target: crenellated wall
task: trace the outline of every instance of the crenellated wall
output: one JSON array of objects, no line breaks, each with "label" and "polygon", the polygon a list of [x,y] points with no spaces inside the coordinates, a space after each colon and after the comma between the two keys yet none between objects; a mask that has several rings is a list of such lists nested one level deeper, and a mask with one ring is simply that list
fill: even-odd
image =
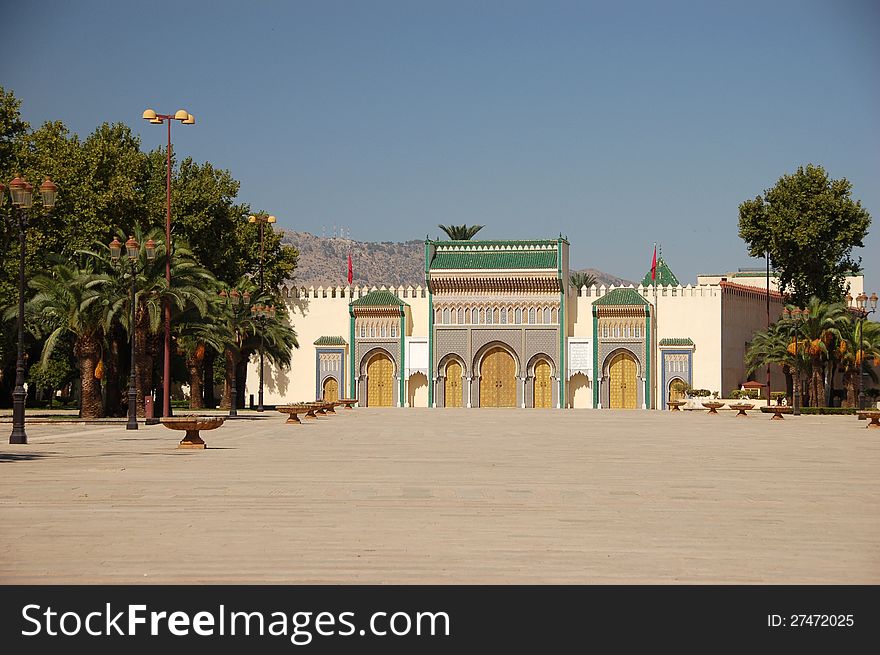
[{"label": "crenellated wall", "polygon": [[[692,341],[692,386],[726,393],[746,377],[742,357],[743,348],[755,330],[764,328],[766,321],[766,298],[755,290],[733,292],[729,283],[715,284],[657,287],[637,287],[633,288],[653,306],[653,367],[657,369],[661,361],[659,343],[663,339],[688,339]],[[288,285],[281,288],[281,295],[289,311],[290,320],[297,333],[300,347],[293,352],[291,369],[279,372],[266,363],[264,404],[273,405],[314,399],[316,387],[316,347],[312,344],[321,336],[339,336],[345,340],[346,372],[345,388],[340,390],[340,395],[348,396],[351,344],[349,302],[372,291],[386,289],[408,304],[406,336],[419,338],[428,336],[428,295],[426,287],[307,287]],[[615,287],[595,286],[569,290],[566,337],[594,340],[592,303],[612,291]],[[257,394],[258,378],[256,358],[252,358],[247,381],[247,394]],[[575,407],[591,407],[591,393],[579,391],[568,394]],[[651,404],[660,406],[662,377],[655,369],[652,373],[654,391]],[[774,294],[771,319],[775,320],[782,301]],[[422,403],[424,381],[419,377],[418,405]],[[782,383],[774,377],[774,390]]]}]

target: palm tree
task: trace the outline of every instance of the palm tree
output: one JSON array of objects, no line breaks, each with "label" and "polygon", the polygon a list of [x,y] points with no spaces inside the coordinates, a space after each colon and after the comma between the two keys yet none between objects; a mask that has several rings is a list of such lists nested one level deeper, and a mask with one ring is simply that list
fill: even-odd
[{"label": "palm tree", "polygon": [[66,264],[56,264],[49,271],[36,274],[28,284],[37,292],[28,304],[27,311],[37,325],[53,325],[43,346],[41,364],[48,360],[59,338],[67,331],[73,335],[73,351],[78,363],[80,378],[80,417],[88,419],[101,418],[103,413],[100,385],[96,373],[101,358],[105,309],[102,300],[101,286],[105,283],[103,277],[88,270],[83,271],[74,265]]},{"label": "palm tree", "polygon": [[756,332],[745,354],[745,360],[748,375],[769,365],[780,365],[786,378],[786,393],[791,398],[796,385],[801,386],[800,371],[806,370],[807,361],[804,355],[805,348],[799,344],[801,356],[797,356],[792,338],[793,328],[790,321],[783,320],[771,325],[768,330]]},{"label": "palm tree", "polygon": [[183,356],[189,377],[190,389],[190,409],[203,409],[205,405],[202,384],[206,359],[209,349],[219,352],[224,349],[223,334],[214,315],[209,314],[206,318],[193,315],[185,320],[181,320],[176,327],[177,336],[176,341],[179,353]]},{"label": "palm tree", "polygon": [[438,227],[443,230],[450,239],[460,241],[471,240],[485,225],[475,225],[469,226],[465,224],[459,226],[438,224]]},{"label": "palm tree", "polygon": [[836,345],[835,334],[848,319],[843,303],[827,303],[820,300],[816,297],[812,297],[805,308],[810,311],[801,325],[801,332],[808,345],[811,367],[811,376],[809,388],[812,406],[828,405],[826,394],[826,382],[830,369],[829,364],[834,358],[833,352]]},{"label": "palm tree", "polygon": [[[859,376],[867,373],[874,383],[878,379],[873,367],[862,365],[872,359],[875,364],[880,360],[880,324],[873,322],[864,322],[862,326],[862,334],[859,336],[859,321],[849,313],[849,320],[845,321],[835,332],[838,339],[837,355],[843,375],[843,382],[846,392],[846,407],[856,407],[859,382]],[[858,345],[861,340],[861,351]]]},{"label": "palm tree", "polygon": [[[233,373],[235,371],[237,404],[242,404],[244,393],[248,358],[262,346],[269,361],[279,367],[286,367],[290,365],[292,348],[299,348],[296,332],[287,323],[287,318],[283,303],[278,304],[279,309],[274,318],[257,319],[248,312],[236,314],[225,302],[217,308],[218,316],[224,317],[217,329],[218,336],[224,343],[223,351],[225,362],[225,385],[220,407],[226,409],[231,408],[231,388]],[[250,299],[251,305],[276,303],[277,299],[269,294],[260,294],[253,280],[245,276],[239,280],[235,288],[242,293],[246,291],[251,294]]]},{"label": "palm tree", "polygon": [[[144,395],[153,388],[154,359],[160,348],[166,298],[170,301],[172,310],[172,323],[192,320],[192,315],[205,316],[208,311],[208,300],[213,297],[218,283],[212,273],[199,265],[182,239],[175,241],[171,259],[171,285],[169,289],[165,276],[165,263],[164,232],[159,228],[154,228],[146,235],[139,227],[134,229],[134,236],[141,245],[137,270],[134,325],[131,325],[131,269],[127,266],[114,268],[110,265],[109,248],[101,243],[95,251],[83,252],[95,266],[109,272],[103,274],[106,310],[104,317],[104,331],[108,331],[116,324],[121,325],[130,337],[134,334],[135,362],[135,384],[138,416],[145,416]],[[146,259],[145,243],[150,238],[157,242],[155,260]]]},{"label": "palm tree", "polygon": [[585,271],[575,271],[570,274],[570,285],[578,291],[584,287],[589,288],[598,283],[596,276]]}]

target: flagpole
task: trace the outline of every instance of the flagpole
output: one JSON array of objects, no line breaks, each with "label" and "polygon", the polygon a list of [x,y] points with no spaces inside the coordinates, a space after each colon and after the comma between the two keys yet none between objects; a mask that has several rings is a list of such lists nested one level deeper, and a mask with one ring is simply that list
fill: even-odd
[{"label": "flagpole", "polygon": [[[659,327],[659,322],[657,318],[658,305],[657,292],[657,274],[656,276],[657,268],[657,243],[654,241],[654,259],[655,257],[654,269],[652,273],[654,285],[654,318],[655,328],[654,333]],[[652,342],[649,346],[651,353],[651,357],[656,362],[653,343]],[[655,387],[650,380],[649,383],[653,389]],[[656,341],[656,334],[652,336]],[[662,256],[662,249],[661,251],[661,258]],[[656,389],[654,389],[656,395]]]}]

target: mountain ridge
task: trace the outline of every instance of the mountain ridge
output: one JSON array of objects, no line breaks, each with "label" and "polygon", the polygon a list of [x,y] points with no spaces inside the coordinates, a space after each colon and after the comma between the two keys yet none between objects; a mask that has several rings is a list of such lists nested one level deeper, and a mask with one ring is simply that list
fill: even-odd
[{"label": "mountain ridge", "polygon": [[[301,286],[345,286],[347,282],[347,270],[348,254],[352,254],[353,284],[360,286],[416,286],[424,283],[424,240],[414,240],[399,242],[367,242],[338,237],[320,237],[310,233],[284,229],[281,243],[296,246],[299,251],[299,258],[293,281]],[[598,285],[617,286],[634,284],[629,280],[592,268],[570,270],[581,270],[596,276]]]}]

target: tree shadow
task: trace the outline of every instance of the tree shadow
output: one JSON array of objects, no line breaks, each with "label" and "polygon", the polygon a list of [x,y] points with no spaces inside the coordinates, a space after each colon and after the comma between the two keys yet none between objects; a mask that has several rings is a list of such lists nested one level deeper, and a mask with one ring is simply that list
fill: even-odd
[{"label": "tree shadow", "polygon": [[42,453],[0,453],[0,463],[5,462],[28,461],[39,459],[48,456],[48,454]]}]

